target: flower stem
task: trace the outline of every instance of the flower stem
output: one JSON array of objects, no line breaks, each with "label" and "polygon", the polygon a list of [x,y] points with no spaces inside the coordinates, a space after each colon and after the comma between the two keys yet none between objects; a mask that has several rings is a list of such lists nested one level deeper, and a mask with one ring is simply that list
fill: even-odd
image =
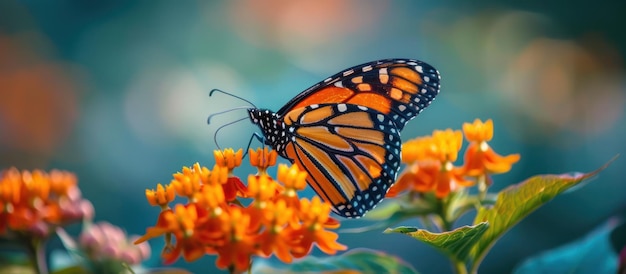
[{"label": "flower stem", "polygon": [[452,222],[448,219],[448,213],[450,202],[452,197],[450,196],[449,196],[444,199],[440,200],[439,210],[438,215],[441,220],[441,225],[442,231],[448,231],[452,230],[452,226],[454,221],[453,219]]},{"label": "flower stem", "polygon": [[441,219],[441,224],[442,230],[441,230],[442,232],[451,231],[452,229],[453,224],[447,220],[445,214],[441,214],[440,216],[439,214],[439,219]]},{"label": "flower stem", "polygon": [[455,273],[460,274],[467,274],[467,268],[465,263],[461,261],[454,261],[453,265]]},{"label": "flower stem", "polygon": [[45,240],[34,237],[30,242],[30,246],[29,247],[32,259],[34,260],[36,265],[37,273],[42,274],[47,274],[48,272],[45,250]]},{"label": "flower stem", "polygon": [[482,174],[484,175],[480,175],[477,179],[479,194],[478,192],[479,200],[482,202],[486,197],[488,189],[487,180],[486,175]]},{"label": "flower stem", "polygon": [[435,232],[440,232],[441,230],[442,229],[438,228],[436,224],[429,218],[425,216],[421,216],[417,218],[419,218],[421,222],[428,231]]}]

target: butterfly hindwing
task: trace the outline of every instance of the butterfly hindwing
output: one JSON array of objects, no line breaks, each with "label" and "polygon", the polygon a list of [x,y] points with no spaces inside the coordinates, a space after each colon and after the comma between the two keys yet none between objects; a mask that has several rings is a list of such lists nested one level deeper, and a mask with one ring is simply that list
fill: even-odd
[{"label": "butterfly hindwing", "polygon": [[283,119],[285,124],[293,129],[291,140],[284,149],[287,158],[309,173],[306,181],[322,198],[332,204],[335,212],[345,217],[359,217],[372,208],[383,199],[388,189],[395,180],[400,162],[400,135],[395,123],[386,115],[376,110],[367,107],[349,104],[318,104],[294,110],[286,114]]},{"label": "butterfly hindwing", "polygon": [[439,82],[440,78],[439,72],[427,63],[418,60],[408,59],[387,59],[367,63],[344,70],[316,84],[298,95],[276,113],[281,116],[292,110],[314,104],[331,103],[344,103],[365,106],[387,115],[396,123],[398,129],[402,130],[405,124],[429,105],[438,93],[440,86]]}]

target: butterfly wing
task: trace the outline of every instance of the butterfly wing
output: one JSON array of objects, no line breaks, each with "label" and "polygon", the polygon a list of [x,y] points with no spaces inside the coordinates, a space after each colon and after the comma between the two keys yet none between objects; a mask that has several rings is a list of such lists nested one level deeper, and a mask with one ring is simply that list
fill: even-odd
[{"label": "butterfly wing", "polygon": [[289,112],[283,118],[283,122],[293,129],[291,140],[284,148],[285,154],[297,165],[308,172],[307,182],[324,200],[331,203],[335,212],[342,216],[352,218],[361,216],[381,201],[389,188],[395,180],[400,162],[401,142],[397,126],[389,116],[375,109],[357,105],[340,103],[342,104],[320,104],[299,108]]},{"label": "butterfly wing", "polygon": [[428,106],[439,92],[440,84],[439,85],[440,76],[438,71],[427,63],[418,60],[406,59],[387,59],[367,63],[347,69],[328,78],[304,91],[290,101],[276,113],[281,117],[293,110],[315,104],[334,103],[342,103],[360,105],[376,110],[390,117],[396,125],[398,130],[402,130],[406,123]]}]

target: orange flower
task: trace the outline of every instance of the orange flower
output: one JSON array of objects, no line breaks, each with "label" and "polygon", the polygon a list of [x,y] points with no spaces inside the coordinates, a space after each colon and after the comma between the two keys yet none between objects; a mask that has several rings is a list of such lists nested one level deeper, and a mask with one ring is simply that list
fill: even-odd
[{"label": "orange flower", "polygon": [[214,215],[220,214],[220,213],[226,205],[226,200],[225,196],[224,191],[221,184],[204,184],[200,192],[196,194],[195,199],[198,205],[209,210]]},{"label": "orange flower", "polygon": [[235,200],[238,196],[242,197],[246,197],[247,188],[246,187],[243,183],[239,177],[233,177],[235,176],[231,177],[228,177],[227,181],[223,184],[224,193],[225,193],[226,200],[230,202]]},{"label": "orange flower", "polygon": [[270,151],[269,152],[267,146],[262,149],[257,147],[257,150],[249,149],[249,156],[250,162],[252,166],[258,168],[258,175],[262,175],[267,174],[266,172],[267,168],[275,165],[277,158],[278,153],[274,150]]},{"label": "orange flower", "polygon": [[277,192],[276,190],[278,185],[271,177],[267,176],[263,176],[248,175],[248,197],[253,198],[255,203],[261,204],[275,197]]},{"label": "orange flower", "polygon": [[174,210],[166,210],[161,213],[158,221],[155,227],[148,228],[146,234],[135,241],[135,245],[141,243],[151,238],[157,237],[166,234],[173,234],[176,240],[175,244],[172,248],[172,242],[166,241],[166,248],[164,248],[162,255],[166,263],[172,263],[179,257],[182,252],[185,261],[193,261],[205,254],[205,248],[199,239],[200,234],[196,232],[197,224],[206,218],[206,212],[192,204],[186,205],[177,204]]},{"label": "orange flower", "polygon": [[214,150],[214,155],[217,165],[224,167],[227,167],[231,172],[235,168],[241,165],[243,153],[242,149],[240,149],[236,152],[232,149],[226,149],[222,151],[218,150]]},{"label": "orange flower", "polygon": [[407,167],[400,175],[397,181],[390,189],[386,196],[389,197],[396,197],[404,191],[408,190],[418,192],[427,192],[434,191],[437,198],[444,198],[452,191],[460,187],[472,186],[475,182],[464,179],[464,170],[454,166],[453,163],[457,158],[462,145],[462,132],[448,129],[444,131],[435,130],[431,136],[417,138],[409,141],[403,147],[403,162],[408,163]]},{"label": "orange flower", "polygon": [[20,171],[14,167],[0,172],[0,233],[5,233],[7,229],[29,233],[36,236],[45,236],[57,226],[92,216],[93,211],[89,201],[82,199],[77,186],[75,175],[69,172],[54,170],[49,173],[40,170],[28,171]]},{"label": "orange flower", "polygon": [[205,174],[206,170],[201,169],[197,162],[192,168],[187,167],[183,167],[182,172],[178,172],[172,175],[174,179],[169,184],[173,186],[179,196],[184,197],[191,199],[200,189],[202,178],[208,176],[208,174]]},{"label": "orange flower", "polygon": [[38,198],[45,201],[48,197],[50,190],[50,184],[48,176],[39,170],[35,170],[32,172],[22,172],[22,178],[23,182],[27,190],[32,198]]},{"label": "orange flower", "polygon": [[420,137],[410,140],[403,144],[401,152],[402,156],[402,163],[413,163],[420,160],[423,160],[432,158],[434,154],[433,150],[434,148],[432,140],[432,137],[428,136]]},{"label": "orange flower", "polygon": [[290,263],[293,259],[290,253],[292,240],[290,234],[293,228],[289,225],[294,216],[294,209],[287,206],[286,202],[284,200],[280,200],[275,203],[269,203],[263,212],[262,221],[265,227],[264,231],[256,238],[261,254],[269,257],[273,252],[282,262]]},{"label": "orange flower", "polygon": [[479,176],[483,175],[504,173],[509,171],[514,163],[520,160],[520,154],[513,154],[505,156],[498,155],[486,142],[491,140],[493,136],[493,123],[491,118],[484,123],[477,119],[472,124],[466,123],[463,124],[463,130],[468,140],[470,140],[470,144],[465,153],[464,162],[465,173],[469,176]]},{"label": "orange flower", "polygon": [[[240,157],[230,150],[225,150],[224,155],[211,171],[197,164],[190,168],[183,168],[182,173],[175,174],[175,179],[180,185],[176,192],[191,198],[186,205],[178,204],[172,210],[167,208],[163,210],[155,226],[147,229],[146,234],[135,242],[139,243],[160,236],[165,236],[166,244],[162,256],[166,263],[172,263],[182,255],[188,261],[195,260],[206,254],[217,254],[218,258],[215,264],[220,268],[228,268],[232,271],[241,272],[247,270],[250,266],[252,256],[270,256],[274,253],[281,261],[291,262],[294,257],[301,257],[308,254],[313,244],[317,244],[321,250],[332,255],[338,250],[344,250],[345,246],[336,243],[338,235],[327,230],[339,228],[339,222],[330,217],[330,204],[324,203],[317,197],[311,202],[305,199],[300,201],[296,192],[306,186],[306,172],[300,171],[296,166],[288,167],[283,165],[279,167],[278,177],[285,185],[285,189],[269,175],[248,175],[248,186],[243,194],[253,200],[246,206],[234,196],[232,201],[228,200],[228,181],[234,178],[229,167],[236,167],[238,162],[231,157]],[[163,186],[158,185],[156,191],[149,190],[151,202],[163,200],[167,193]],[[258,154],[263,154],[267,163],[272,162],[272,154],[258,149]],[[189,183],[198,181],[198,190]],[[302,213],[300,209],[301,204],[305,204]],[[265,164],[258,164],[266,168]]]},{"label": "orange flower", "polygon": [[22,195],[23,189],[22,191],[23,184],[19,170],[15,168],[11,168],[7,170],[3,170],[0,176],[0,201],[7,204],[11,204],[15,205],[21,202]]},{"label": "orange flower", "polygon": [[472,186],[476,183],[473,181],[464,179],[464,173],[462,168],[457,167],[453,166],[451,162],[447,162],[437,177],[437,181],[435,183],[435,193],[436,197],[441,199],[446,197],[450,192],[455,190],[460,187],[467,187]]},{"label": "orange flower", "polygon": [[484,124],[480,119],[475,119],[472,124],[468,123],[464,123],[462,127],[465,135],[469,142],[486,142],[490,141],[493,137],[493,123],[492,119],[488,119]]},{"label": "orange flower", "polygon": [[162,184],[158,184],[156,190],[146,189],[145,194],[148,201],[150,205],[154,206],[158,205],[162,208],[166,208],[169,203],[174,200],[175,196],[175,190],[172,184],[164,186]]},{"label": "orange flower", "polygon": [[278,170],[277,177],[279,181],[283,183],[284,189],[280,192],[283,194],[279,197],[286,201],[287,205],[297,210],[300,208],[300,200],[296,192],[306,189],[306,178],[309,174],[305,171],[301,171],[296,164],[290,167],[282,164],[278,166]]},{"label": "orange flower", "polygon": [[432,191],[437,184],[437,179],[441,170],[441,162],[434,160],[424,160],[417,162],[410,165],[401,173],[396,182],[389,190],[386,196],[389,197],[396,197],[403,192],[408,190],[422,193]]},{"label": "orange flower", "polygon": [[69,195],[70,191],[77,186],[77,179],[74,173],[64,171],[56,170],[52,170],[49,174],[49,180],[50,188],[51,192],[57,195],[61,196],[65,196]]},{"label": "orange flower", "polygon": [[308,254],[314,242],[324,253],[332,255],[339,251],[348,249],[347,247],[336,242],[338,236],[336,233],[325,230],[325,228],[331,228],[335,222],[329,217],[330,211],[330,204],[321,201],[319,197],[316,196],[310,201],[304,197],[300,202],[301,208],[298,214],[303,224],[299,228],[295,228],[291,235],[298,241],[297,245],[292,249],[292,253],[296,258],[300,258]]},{"label": "orange flower", "polygon": [[234,201],[237,196],[244,196],[246,192],[246,188],[241,179],[237,177],[232,174],[232,170],[237,167],[241,165],[242,159],[242,149],[240,149],[236,152],[232,149],[226,149],[222,151],[214,150],[214,155],[216,162],[216,166],[218,166],[227,169],[227,180],[223,184],[225,195],[227,201]]},{"label": "orange flower", "polygon": [[219,268],[233,267],[239,271],[245,271],[250,267],[251,257],[255,252],[254,247],[255,244],[253,235],[248,233],[248,227],[250,224],[250,216],[243,213],[241,209],[237,207],[231,207],[230,213],[222,223],[222,231],[226,236],[225,243],[217,249],[218,257],[216,264]]},{"label": "orange flower", "polygon": [[462,135],[461,131],[456,130],[446,129],[445,131],[437,130],[433,131],[432,138],[431,149],[434,157],[438,159],[442,162],[452,162],[456,161],[457,157],[462,145]]},{"label": "orange flower", "polygon": [[278,173],[277,175],[278,181],[282,182],[285,188],[295,193],[297,191],[304,190],[306,187],[306,179],[307,175],[308,175],[306,171],[301,171],[297,165],[291,165],[291,167],[286,165],[282,164],[278,166]]},{"label": "orange flower", "polygon": [[202,183],[206,185],[222,185],[227,183],[228,179],[228,172],[229,172],[228,168],[219,165],[215,165],[212,171],[208,172],[206,176],[203,176]]}]

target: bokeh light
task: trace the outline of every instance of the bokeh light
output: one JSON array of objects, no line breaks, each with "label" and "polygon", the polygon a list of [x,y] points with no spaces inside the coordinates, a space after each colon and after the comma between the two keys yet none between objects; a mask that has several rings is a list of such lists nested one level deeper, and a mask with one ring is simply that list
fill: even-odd
[{"label": "bokeh light", "polygon": [[[626,149],[626,75],[625,70],[626,36],[622,35],[626,17],[621,16],[618,0],[603,4],[542,2],[507,3],[485,0],[469,3],[461,1],[433,2],[391,1],[253,1],[249,0],[172,2],[110,1],[63,1],[43,2],[10,0],[0,2],[0,168],[41,169],[59,168],[74,171],[82,183],[83,196],[94,203],[96,220],[115,223],[131,234],[143,234],[156,218],[152,209],[143,200],[144,189],[168,181],[173,171],[196,162],[210,163],[215,146],[214,130],[247,115],[244,109],[218,115],[208,126],[207,116],[247,104],[231,96],[217,93],[209,98],[209,91],[215,87],[251,101],[258,107],[276,110],[304,89],[347,67],[378,59],[399,57],[420,59],[431,64],[441,72],[442,92],[432,105],[402,131],[404,141],[437,129],[456,128],[476,118],[494,120],[497,139],[490,144],[497,150],[521,153],[521,161],[493,187],[502,188],[538,173],[590,171]],[[487,273],[507,273],[528,256],[576,239],[626,207],[626,186],[623,181],[624,160],[619,159],[597,179],[580,190],[560,197],[535,213],[504,237],[487,257],[481,270]],[[450,272],[447,260],[427,246],[406,241],[404,237],[373,232],[340,235],[340,241],[351,248],[365,247],[383,250],[399,256],[424,273]],[[218,135],[217,143],[223,147],[245,148],[256,128],[246,121],[227,126]],[[214,265],[212,260],[201,260],[185,267],[194,272],[205,272]],[[363,225],[362,221],[350,221],[342,227]],[[160,265],[155,255],[151,266]]]}]

